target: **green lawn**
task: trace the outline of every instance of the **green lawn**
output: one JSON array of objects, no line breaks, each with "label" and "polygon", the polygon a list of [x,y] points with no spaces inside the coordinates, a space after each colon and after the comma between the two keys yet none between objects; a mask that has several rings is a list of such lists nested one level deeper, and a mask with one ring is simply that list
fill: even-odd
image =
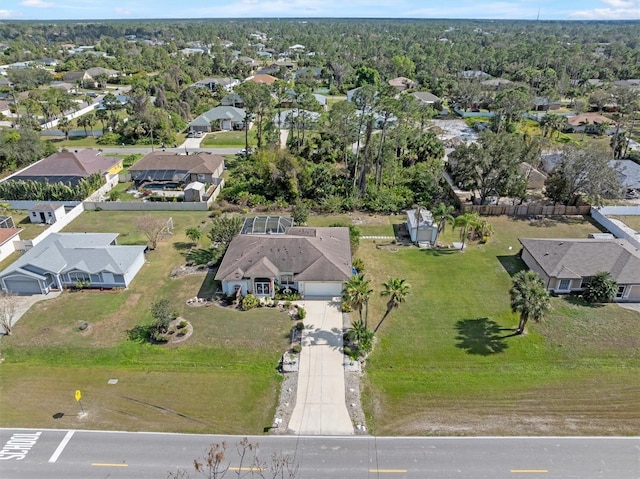
[{"label": "green lawn", "polygon": [[[158,248],[147,255],[147,262],[128,290],[119,292],[65,292],[58,298],[38,303],[16,325],[13,336],[2,338],[3,363],[0,372],[0,398],[3,404],[12,404],[0,417],[1,427],[51,427],[123,430],[175,431],[204,433],[259,434],[272,422],[279,390],[279,377],[276,370],[279,357],[286,348],[290,321],[285,314],[269,308],[243,313],[213,306],[193,308],[184,303],[190,297],[209,295],[217,287],[203,274],[171,278],[171,269],[184,262],[182,256],[191,245],[183,233],[188,226],[199,226],[208,231],[209,218],[201,212],[151,213],[173,219],[175,227],[171,236],[160,242]],[[195,333],[183,343],[172,345],[141,344],[127,340],[127,331],[150,320],[149,308],[152,302],[169,298],[173,309],[193,325]],[[146,240],[134,225],[135,214],[127,212],[86,212],[64,231],[80,232],[119,231],[119,244],[136,244]],[[72,398],[76,388],[82,391],[86,418],[77,418],[78,406]],[[79,326],[85,320],[91,325],[81,331]],[[57,412],[65,413],[62,419],[52,419]],[[116,385],[108,384],[109,379],[119,379]]]},{"label": "green lawn", "polygon": [[[201,143],[201,147],[226,147],[237,146],[242,149],[245,145],[245,131],[222,131],[207,134]],[[256,132],[253,128],[249,130],[249,143],[250,147],[254,147],[257,143]]]},{"label": "green lawn", "polygon": [[618,219],[619,220],[626,224],[628,227],[632,228],[637,231],[640,231],[640,216],[610,216],[610,218]]},{"label": "green lawn", "polygon": [[390,276],[405,278],[412,286],[412,293],[405,304],[389,315],[379,332],[379,341],[367,364],[363,396],[370,429],[374,434],[409,435],[541,435],[636,434],[640,427],[640,315],[615,305],[593,308],[567,298],[553,298],[551,311],[544,322],[528,324],[526,336],[510,336],[518,318],[509,310],[510,273],[517,272],[524,264],[515,256],[519,248],[517,237],[584,237],[598,228],[582,219],[545,220],[533,223],[504,217],[490,217],[496,232],[487,245],[471,245],[465,253],[422,251],[414,247],[377,247],[373,241],[361,241],[358,254],[365,262],[367,276],[372,279],[375,293],[370,302],[370,322],[374,327],[384,312],[383,299],[379,297],[380,285]]}]

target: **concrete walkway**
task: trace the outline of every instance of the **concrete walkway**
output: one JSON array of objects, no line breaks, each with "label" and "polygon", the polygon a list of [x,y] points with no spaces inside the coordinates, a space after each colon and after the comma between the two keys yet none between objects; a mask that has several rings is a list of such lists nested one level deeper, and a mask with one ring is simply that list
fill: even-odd
[{"label": "concrete walkway", "polygon": [[289,133],[289,129],[281,129],[280,132],[280,145],[281,149],[285,149],[287,146],[287,141]]},{"label": "concrete walkway", "polygon": [[303,334],[299,368],[296,404],[287,428],[297,434],[312,435],[350,435],[355,432],[345,402],[344,362],[342,334],[342,314],[339,308],[339,302],[323,300],[308,300],[300,302],[308,314],[304,322],[308,327]]},{"label": "concrete walkway", "polygon": [[[37,294],[28,296],[17,296],[18,306],[14,315],[12,322],[13,327],[21,317],[30,309],[32,305],[40,301],[45,300],[51,299],[55,298],[62,293],[59,291],[53,291],[46,295],[41,294]],[[4,331],[0,326],[0,335],[4,335]]]}]

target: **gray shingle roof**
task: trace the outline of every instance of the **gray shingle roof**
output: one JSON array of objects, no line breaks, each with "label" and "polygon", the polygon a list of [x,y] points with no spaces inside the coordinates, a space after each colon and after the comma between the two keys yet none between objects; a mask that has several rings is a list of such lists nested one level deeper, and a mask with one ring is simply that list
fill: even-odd
[{"label": "gray shingle roof", "polygon": [[352,269],[349,230],[345,227],[310,228],[302,227],[287,228],[285,235],[237,235],[229,246],[216,275],[216,280],[234,280],[259,276],[272,277],[280,273],[293,273],[295,281],[346,281],[352,276]]},{"label": "gray shingle roof", "polygon": [[213,121],[222,120],[231,120],[235,122],[243,122],[245,118],[245,110],[231,106],[218,106],[202,114],[192,121],[189,125],[200,126],[209,126]]},{"label": "gray shingle roof", "polygon": [[32,275],[36,270],[53,272],[57,274],[78,270],[93,274],[103,271],[119,274],[124,274],[139,255],[145,250],[146,246],[120,246],[111,244],[119,234],[116,233],[52,233],[22,256],[2,272],[2,276],[15,272]]},{"label": "gray shingle roof", "polygon": [[12,178],[13,179],[28,177],[53,176],[69,176],[86,177],[94,173],[104,173],[123,160],[118,158],[103,156],[96,150],[87,149],[74,152],[57,152],[30,166]]},{"label": "gray shingle roof", "polygon": [[603,271],[609,272],[618,283],[625,284],[640,284],[640,252],[624,239],[519,239],[520,243],[531,255],[549,277],[562,278],[574,278],[589,277]]},{"label": "gray shingle roof", "polygon": [[197,174],[215,173],[224,163],[224,159],[222,156],[204,152],[200,152],[196,154],[184,155],[159,151],[157,151],[147,155],[129,168],[129,172],[141,172],[153,170],[172,170],[184,172],[183,176],[188,173]]}]

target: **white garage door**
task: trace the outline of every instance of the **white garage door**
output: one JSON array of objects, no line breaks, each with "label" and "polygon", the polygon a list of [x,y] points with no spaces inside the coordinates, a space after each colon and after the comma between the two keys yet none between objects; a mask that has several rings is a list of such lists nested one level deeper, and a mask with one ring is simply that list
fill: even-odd
[{"label": "white garage door", "polygon": [[6,287],[9,291],[15,294],[40,294],[41,292],[40,286],[37,280],[28,278],[9,278],[5,280]]},{"label": "white garage door", "polygon": [[305,297],[332,297],[341,296],[342,292],[343,284],[340,282],[304,282],[304,293]]}]

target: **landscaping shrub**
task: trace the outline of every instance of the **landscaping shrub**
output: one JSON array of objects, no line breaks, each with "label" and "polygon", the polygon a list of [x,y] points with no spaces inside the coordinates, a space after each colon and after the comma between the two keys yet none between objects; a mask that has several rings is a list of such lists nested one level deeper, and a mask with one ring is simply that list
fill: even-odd
[{"label": "landscaping shrub", "polygon": [[302,348],[303,347],[299,344],[295,344],[292,348],[292,352],[299,354],[301,352]]},{"label": "landscaping shrub", "polygon": [[304,329],[304,324],[303,322],[299,322],[295,324],[297,325],[295,326],[298,331],[300,331]]},{"label": "landscaping shrub", "polygon": [[302,307],[298,307],[297,314],[297,318],[301,320],[303,320],[306,316],[306,310],[303,308]]},{"label": "landscaping shrub", "polygon": [[241,306],[241,310],[243,311],[247,311],[256,308],[260,303],[257,297],[252,294],[247,294],[242,300]]},{"label": "landscaping shrub", "polygon": [[343,300],[341,303],[341,311],[344,313],[348,313],[353,311],[351,307],[348,302]]},{"label": "landscaping shrub", "polygon": [[177,326],[178,329],[182,329],[186,328],[188,323],[184,320],[181,320]]}]

